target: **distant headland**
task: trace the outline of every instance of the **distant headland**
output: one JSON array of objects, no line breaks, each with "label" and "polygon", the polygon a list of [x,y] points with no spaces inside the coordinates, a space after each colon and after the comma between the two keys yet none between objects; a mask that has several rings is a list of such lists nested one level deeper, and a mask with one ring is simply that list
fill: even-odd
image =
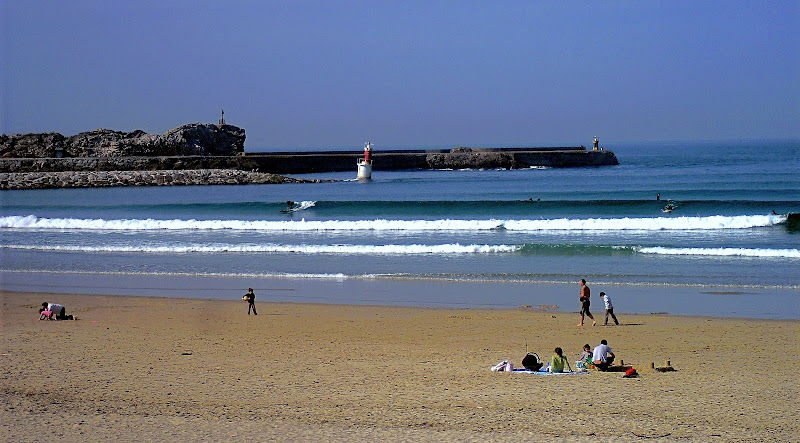
[{"label": "distant headland", "polygon": [[189,123],[170,130],[162,135],[150,134],[140,130],[125,132],[106,129],[98,129],[67,137],[55,132],[47,133],[0,135],[0,158],[64,158],[97,157],[166,156],[233,156],[243,154],[246,135],[244,129],[232,125],[222,124]]},{"label": "distant headland", "polygon": [[[67,137],[56,132],[46,133],[0,135],[0,189],[31,189],[73,187],[280,183],[321,180],[297,180],[278,175],[356,170],[356,160],[362,155],[362,151],[338,151],[246,153],[244,149],[245,130],[220,120],[219,124],[191,123],[170,130],[160,135],[137,130],[130,132],[99,129]],[[475,148],[460,147],[451,149],[415,150],[376,150],[371,154],[375,170],[432,169],[515,169],[533,167],[571,167],[615,165],[619,163],[614,153],[600,148],[596,138],[590,151],[583,147]]]}]

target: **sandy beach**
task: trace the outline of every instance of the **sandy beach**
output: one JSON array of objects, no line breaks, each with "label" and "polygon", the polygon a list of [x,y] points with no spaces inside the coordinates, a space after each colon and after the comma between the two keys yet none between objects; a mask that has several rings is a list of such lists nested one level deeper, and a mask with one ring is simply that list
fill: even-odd
[{"label": "sandy beach", "polygon": [[[656,439],[709,440],[795,440],[800,431],[797,409],[800,392],[794,371],[800,366],[800,321],[618,314],[621,326],[576,328],[578,314],[527,309],[452,309],[257,302],[259,316],[248,316],[245,301],[3,292],[0,324],[2,328],[0,425],[4,441],[46,441],[56,436],[67,441],[132,440],[407,440],[501,441],[551,439],[601,441]],[[572,376],[549,376],[490,372],[489,367],[506,358],[519,367],[526,348],[548,359],[559,345],[573,363],[585,342],[595,346],[604,337],[624,364],[634,366],[642,376],[629,380],[614,372]],[[38,321],[37,307],[44,301],[62,302],[77,321]],[[650,362],[662,367],[668,359],[677,371],[665,373],[650,370]]]}]

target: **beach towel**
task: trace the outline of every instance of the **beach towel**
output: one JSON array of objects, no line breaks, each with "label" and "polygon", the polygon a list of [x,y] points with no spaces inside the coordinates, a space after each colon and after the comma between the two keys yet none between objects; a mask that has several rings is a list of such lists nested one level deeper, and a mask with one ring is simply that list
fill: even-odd
[{"label": "beach towel", "polygon": [[513,372],[516,373],[530,374],[534,375],[549,376],[573,375],[586,375],[590,372],[579,372],[575,371],[569,372],[562,372],[552,373],[548,371],[532,371],[525,369],[514,369]]},{"label": "beach towel", "polygon": [[491,371],[496,372],[509,372],[513,369],[513,365],[506,360],[504,360],[491,367]]}]

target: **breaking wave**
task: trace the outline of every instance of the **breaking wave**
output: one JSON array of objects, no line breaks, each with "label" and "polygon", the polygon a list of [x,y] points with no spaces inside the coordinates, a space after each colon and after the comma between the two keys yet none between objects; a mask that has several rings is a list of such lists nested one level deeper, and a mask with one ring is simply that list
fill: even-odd
[{"label": "breaking wave", "polygon": [[638,248],[638,252],[648,254],[671,255],[676,255],[719,256],[727,256],[754,257],[765,258],[769,257],[780,258],[800,258],[800,250],[796,249],[778,249],[748,248],[679,248],[657,247],[648,247],[646,248]]},{"label": "breaking wave", "polygon": [[501,244],[497,245],[481,244],[396,244],[374,245],[332,244],[315,245],[311,244],[288,245],[284,244],[234,244],[220,243],[194,244],[142,244],[138,245],[120,244],[110,244],[98,246],[78,245],[4,245],[3,249],[30,250],[64,252],[105,253],[185,254],[190,253],[278,253],[360,255],[455,255],[478,254],[505,254],[520,253],[528,255],[592,255],[601,256],[618,254],[627,255],[639,253],[661,255],[694,256],[755,257],[764,258],[800,258],[800,249],[734,248],[692,248],[583,245],[564,244],[560,245],[531,244],[513,245]]},{"label": "breaking wave", "polygon": [[506,253],[518,251],[520,246],[506,245],[462,245],[458,244],[424,245],[419,244],[407,245],[292,245],[270,244],[186,244],[184,245],[106,245],[102,246],[52,245],[10,245],[4,247],[10,249],[59,251],[66,252],[149,253],[225,253],[229,252],[242,253],[291,253],[314,254],[354,254],[377,255],[408,255],[431,254],[443,255],[450,254],[479,254]]},{"label": "breaking wave", "polygon": [[45,218],[30,215],[0,217],[0,229],[71,230],[103,230],[126,231],[169,230],[231,230],[288,232],[293,231],[478,231],[501,230],[523,232],[550,231],[667,231],[746,229],[771,226],[786,223],[787,215],[754,215],[686,217],[608,218],[574,219],[566,218],[531,220],[469,220],[451,219],[429,220],[390,220],[384,219],[362,220],[328,220],[324,221],[306,220],[269,221],[265,220],[210,220],[110,219]]}]

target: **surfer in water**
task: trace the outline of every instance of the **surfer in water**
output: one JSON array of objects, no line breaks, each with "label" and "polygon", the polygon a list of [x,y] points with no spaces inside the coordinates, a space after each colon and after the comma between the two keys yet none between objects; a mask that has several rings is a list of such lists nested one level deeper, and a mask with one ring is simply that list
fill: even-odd
[{"label": "surfer in water", "polygon": [[289,212],[290,212],[294,209],[295,203],[294,201],[288,200],[286,201],[287,207],[286,211]]}]

